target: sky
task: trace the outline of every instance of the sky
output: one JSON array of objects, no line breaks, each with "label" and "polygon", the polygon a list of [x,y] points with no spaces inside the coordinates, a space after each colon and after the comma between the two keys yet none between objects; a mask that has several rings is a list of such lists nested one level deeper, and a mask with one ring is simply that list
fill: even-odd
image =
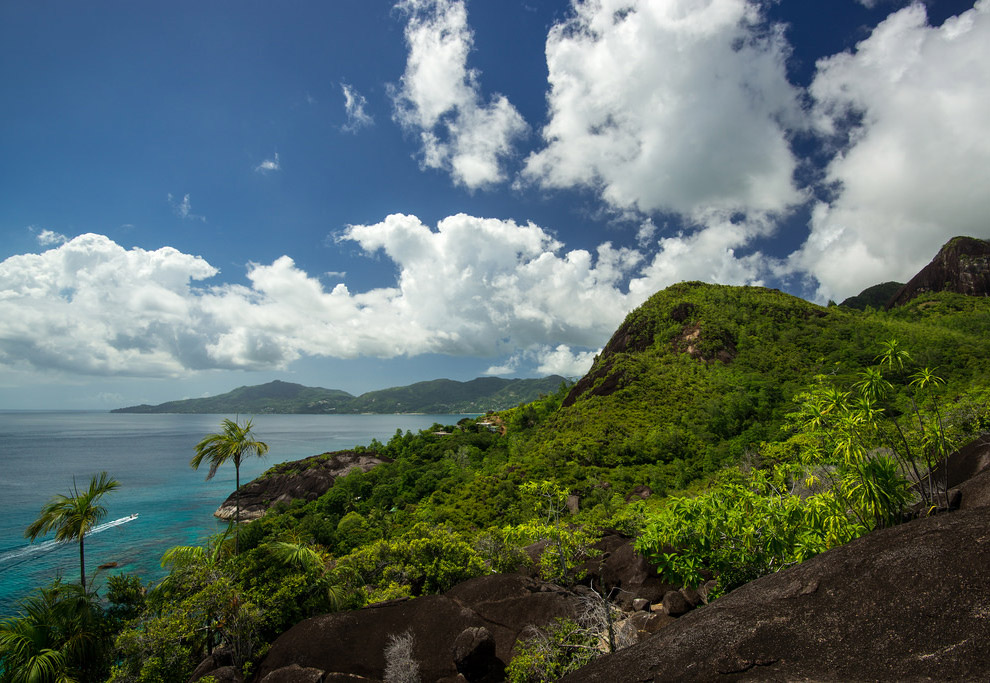
[{"label": "sky", "polygon": [[664,287],[684,280],[773,287],[820,304],[841,300],[879,282],[909,280],[953,235],[990,236],[990,1],[798,0],[223,0],[174,2],[3,0],[0,8],[0,409],[103,409],[209,395],[277,379],[359,393],[438,378],[581,376],[627,313]]}]

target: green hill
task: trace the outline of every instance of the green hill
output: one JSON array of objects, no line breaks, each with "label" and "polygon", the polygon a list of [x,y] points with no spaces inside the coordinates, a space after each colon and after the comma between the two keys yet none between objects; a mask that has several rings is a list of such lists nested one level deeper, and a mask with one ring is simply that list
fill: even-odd
[{"label": "green hill", "polygon": [[241,387],[219,396],[172,401],[157,405],[142,405],[113,410],[119,413],[235,413],[250,414],[417,413],[471,413],[505,409],[537,398],[558,389],[566,380],[558,375],[537,379],[521,379],[481,378],[465,382],[444,379],[422,382],[407,386],[369,392],[356,397],[344,391],[305,386],[276,380],[267,384]]},{"label": "green hill", "polygon": [[558,375],[544,378],[507,380],[493,377],[479,378],[466,382],[443,379],[421,382],[406,386],[365,393],[352,401],[349,407],[349,412],[392,413],[410,412],[439,414],[452,413],[482,413],[495,410],[501,410],[538,399],[540,395],[555,392],[566,380]]},{"label": "green hill", "polygon": [[[579,468],[647,466],[653,486],[663,490],[737,461],[757,443],[781,439],[784,415],[794,410],[793,396],[810,385],[816,374],[832,374],[851,384],[861,370],[873,364],[883,342],[894,338],[911,353],[915,363],[936,368],[957,392],[976,382],[985,382],[990,366],[990,299],[944,293],[925,295],[898,309],[866,312],[842,307],[821,307],[775,290],[682,282],[656,294],[628,316],[585,376],[572,388],[558,409],[535,428],[526,448],[551,472],[567,472],[570,482]],[[521,407],[506,417],[514,424],[531,424],[530,407]]]},{"label": "green hill", "polygon": [[[318,472],[334,453],[277,465],[267,472],[268,512],[239,531],[238,553],[224,556],[222,540],[207,553],[176,553],[166,592],[153,593],[144,607],[140,582],[130,584],[136,618],[120,625],[116,643],[121,670],[155,673],[160,681],[180,667],[185,681],[207,650],[176,650],[177,635],[191,643],[208,629],[239,637],[241,622],[251,625],[261,654],[294,624],[325,613],[443,592],[463,581],[492,572],[514,572],[529,560],[523,548],[542,543],[540,562],[527,569],[558,586],[573,585],[604,530],[618,530],[637,539],[638,552],[662,569],[664,583],[697,585],[714,574],[714,595],[932,507],[911,497],[937,447],[990,429],[990,298],[942,292],[924,294],[891,311],[816,305],[770,289],[682,283],[658,293],[628,315],[586,375],[573,387],[549,377],[552,391],[536,400],[477,419],[465,417],[455,425],[436,424],[415,434],[398,430],[387,442],[355,447],[348,456],[376,458],[382,464],[325,481]],[[466,384],[440,380],[353,397],[282,383],[237,389],[223,411],[258,412],[277,406],[312,409],[313,400],[381,411],[458,408],[500,395],[518,403],[523,385],[483,378]],[[830,400],[811,406],[822,411],[788,427],[788,415],[799,408],[794,399],[811,390]],[[892,339],[912,356],[877,373],[877,356]],[[865,368],[883,383],[880,403],[862,400]],[[912,387],[911,373],[931,366],[946,383]],[[294,500],[276,502],[275,493],[292,488]],[[222,619],[201,607],[223,605]],[[550,636],[551,653],[566,650]],[[887,454],[898,450],[903,471]]]}]

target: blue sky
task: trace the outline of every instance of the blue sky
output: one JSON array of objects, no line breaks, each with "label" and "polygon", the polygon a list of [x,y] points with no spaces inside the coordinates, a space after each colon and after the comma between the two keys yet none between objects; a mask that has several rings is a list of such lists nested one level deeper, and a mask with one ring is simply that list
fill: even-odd
[{"label": "blue sky", "polygon": [[7,0],[0,13],[0,409],[108,408],[214,394],[275,379],[360,392],[435,378],[579,376],[627,313],[655,291],[682,280],[773,286],[820,303],[846,298],[875,283],[912,276],[954,234],[990,237],[990,1],[831,0],[827,3],[744,0],[452,0],[133,3]]}]

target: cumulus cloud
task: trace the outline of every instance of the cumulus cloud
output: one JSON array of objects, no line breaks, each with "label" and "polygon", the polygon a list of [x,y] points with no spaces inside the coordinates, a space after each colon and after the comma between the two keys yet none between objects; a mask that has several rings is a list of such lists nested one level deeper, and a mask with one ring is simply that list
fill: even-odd
[{"label": "cumulus cloud", "polygon": [[[398,269],[394,285],[352,293],[344,282],[328,287],[284,256],[269,264],[249,264],[246,284],[205,285],[218,271],[205,260],[167,248],[151,251],[124,248],[103,235],[84,234],[44,253],[19,255],[0,262],[0,363],[11,368],[24,366],[84,374],[162,376],[207,368],[280,369],[301,356],[386,357],[435,353],[509,358],[518,368],[521,362],[542,372],[577,374],[621,321],[640,296],[623,291],[622,283],[644,263],[640,253],[603,244],[594,252],[569,250],[539,226],[458,214],[441,220],[433,229],[415,217],[396,214],[374,225],[352,225],[337,239],[355,244],[371,257],[383,253]],[[522,349],[526,355],[510,359]]]},{"label": "cumulus cloud", "polygon": [[546,45],[550,90],[548,98],[550,120],[541,133],[546,146],[527,158],[523,176],[547,188],[593,187],[614,210],[677,213],[701,225],[736,211],[757,215],[784,211],[803,199],[792,178],[797,163],[788,143],[788,131],[804,124],[797,91],[786,79],[785,63],[789,51],[780,28],[763,26],[758,4],[749,0],[595,0],[574,0],[572,17],[551,28]]},{"label": "cumulus cloud", "polygon": [[746,255],[737,253],[756,235],[769,233],[772,229],[772,223],[734,222],[723,219],[689,235],[681,234],[659,240],[659,250],[648,265],[629,283],[629,290],[637,298],[644,299],[655,292],[677,282],[696,280],[720,284],[739,285],[764,285],[764,279],[773,273],[774,261],[757,251]]},{"label": "cumulus cloud", "polygon": [[68,239],[65,235],[46,229],[39,229],[33,226],[31,226],[30,230],[36,233],[36,238],[40,246],[50,246],[65,243]]},{"label": "cumulus cloud", "polygon": [[200,215],[193,213],[191,203],[191,197],[188,193],[184,195],[181,201],[177,201],[171,193],[168,193],[167,198],[169,204],[176,215],[183,219],[198,220],[202,222],[206,222],[205,216]]},{"label": "cumulus cloud", "polygon": [[555,374],[567,377],[581,377],[590,369],[596,355],[600,353],[601,349],[594,351],[574,351],[569,346],[561,344],[554,348],[546,347],[540,348],[537,353],[539,360],[537,372],[544,375],[550,375]]},{"label": "cumulus cloud", "polygon": [[[266,173],[280,171],[280,162],[278,153],[275,151],[273,159],[267,159],[263,161],[255,167],[255,172]],[[186,195],[186,199],[188,199],[188,195]]]},{"label": "cumulus cloud", "polygon": [[879,281],[907,279],[926,264],[945,241],[959,234],[989,237],[990,193],[990,140],[987,136],[987,113],[990,109],[990,1],[981,0],[971,9],[937,27],[929,26],[924,7],[917,3],[890,15],[853,51],[821,60],[810,90],[815,102],[816,127],[840,149],[826,169],[826,181],[836,188],[833,198],[814,207],[809,239],[791,259],[792,270],[809,273],[818,281],[818,297],[841,299]]},{"label": "cumulus cloud", "polygon": [[370,126],[374,123],[373,119],[365,110],[367,103],[367,99],[347,83],[341,83],[341,87],[345,100],[345,111],[347,118],[347,122],[341,127],[345,131],[353,133],[364,127]]},{"label": "cumulus cloud", "polygon": [[132,374],[158,376],[173,374],[185,368],[209,365],[201,355],[202,333],[197,327],[202,318],[195,310],[196,296],[190,282],[211,277],[218,271],[199,257],[187,255],[168,247],[154,251],[126,250],[102,235],[84,234],[41,254],[16,255],[0,263],[0,361],[9,366],[27,366],[85,374]]},{"label": "cumulus cloud", "polygon": [[420,136],[423,167],[442,170],[450,173],[455,183],[474,190],[505,180],[502,162],[512,151],[514,141],[527,131],[527,123],[504,95],[494,94],[486,104],[480,94],[479,71],[467,68],[467,59],[473,43],[473,34],[468,25],[466,9],[463,0],[403,0],[395,6],[408,15],[405,38],[409,50],[406,68],[398,88],[394,90],[395,119],[403,128]]},{"label": "cumulus cloud", "polygon": [[516,374],[521,366],[533,366],[539,375],[559,375],[570,378],[582,376],[590,369],[596,355],[600,353],[602,349],[584,351],[573,349],[565,344],[560,344],[555,347],[550,345],[536,345],[530,348],[516,352],[500,364],[489,367],[485,374],[496,376]]}]

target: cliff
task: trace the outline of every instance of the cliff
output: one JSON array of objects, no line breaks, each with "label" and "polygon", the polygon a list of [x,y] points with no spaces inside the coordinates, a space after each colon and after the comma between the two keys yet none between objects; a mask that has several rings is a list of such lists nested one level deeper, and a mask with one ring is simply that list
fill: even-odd
[{"label": "cliff", "polygon": [[[313,456],[297,461],[277,465],[258,478],[242,486],[240,490],[240,518],[242,522],[258,519],[266,513],[269,508],[280,502],[288,503],[295,499],[314,500],[331,488],[336,478],[345,475],[355,468],[365,472],[380,464],[392,461],[371,452],[340,451]],[[235,493],[231,493],[213,515],[221,519],[232,520],[235,516]]]},{"label": "cliff", "polygon": [[952,292],[972,296],[990,296],[990,242],[970,237],[955,237],[944,245],[934,259],[905,285],[898,290],[886,305],[888,309],[903,305],[921,294],[932,292]]}]

